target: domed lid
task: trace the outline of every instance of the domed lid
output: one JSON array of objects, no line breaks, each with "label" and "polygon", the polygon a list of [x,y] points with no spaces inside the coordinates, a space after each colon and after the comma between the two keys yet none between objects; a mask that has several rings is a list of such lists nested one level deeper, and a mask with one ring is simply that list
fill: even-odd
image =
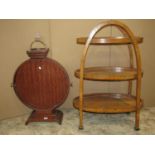
[{"label": "domed lid", "polygon": [[[39,40],[35,40],[31,43],[30,48],[30,50],[26,52],[28,53],[27,54],[30,58],[35,59],[41,59],[46,58],[49,50],[46,46],[46,45],[43,41]],[[34,48],[32,47],[35,42],[36,44],[36,42],[40,43],[45,47],[41,48]]]}]

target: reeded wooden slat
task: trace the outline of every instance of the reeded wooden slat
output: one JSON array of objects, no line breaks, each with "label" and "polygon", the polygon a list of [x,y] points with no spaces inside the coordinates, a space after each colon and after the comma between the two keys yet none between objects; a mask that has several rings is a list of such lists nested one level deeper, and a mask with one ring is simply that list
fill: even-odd
[{"label": "reeded wooden slat", "polygon": [[[104,93],[101,93],[97,94],[90,94],[84,95],[83,107],[83,111],[89,112],[104,113],[117,113],[132,112],[136,111],[136,97],[134,96],[129,95],[125,94],[118,94]],[[73,102],[74,107],[78,109],[79,109],[79,97],[76,97]],[[141,103],[140,107],[142,107],[142,100]]]},{"label": "reeded wooden slat", "polygon": [[[116,44],[120,44],[118,45],[123,44],[131,44],[131,40],[129,38],[125,37],[96,37],[92,39],[90,44],[93,45],[103,45],[114,44],[112,45]],[[80,44],[85,44],[88,38],[86,37],[79,37],[81,38],[77,38],[77,43]],[[143,42],[143,38],[141,37],[136,37],[136,39],[138,43],[142,43]]]},{"label": "reeded wooden slat", "polygon": [[[104,80],[113,81],[118,80],[116,81],[121,80],[129,80],[137,78],[137,73],[136,69],[127,67],[88,67],[90,68],[85,68],[84,71],[84,79],[87,80],[93,80],[100,81]],[[75,76],[78,78],[80,78],[80,71],[79,69],[75,71]]]}]

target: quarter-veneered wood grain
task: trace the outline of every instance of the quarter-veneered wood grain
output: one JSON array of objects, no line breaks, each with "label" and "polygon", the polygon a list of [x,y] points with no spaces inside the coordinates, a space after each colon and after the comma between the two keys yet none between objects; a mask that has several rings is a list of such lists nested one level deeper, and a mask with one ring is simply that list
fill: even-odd
[{"label": "quarter-veneered wood grain", "polygon": [[[139,128],[140,111],[141,101],[140,96],[141,98],[141,84],[142,72],[141,57],[140,50],[138,44],[142,42],[143,38],[139,37],[135,37],[135,36],[128,26],[121,22],[116,20],[108,20],[110,21],[103,22],[94,27],[87,38],[86,37],[78,38],[77,41],[78,44],[85,44],[82,55],[80,66],[80,70],[76,70],[75,72],[75,76],[79,78],[80,78],[80,82],[79,101],[79,109],[80,123],[79,128],[83,130],[83,118],[84,94],[84,81],[85,79],[90,80],[98,80],[113,81],[128,80],[128,95],[131,95],[132,91],[132,84],[131,80],[135,79],[136,80],[135,111],[135,129],[138,130]],[[123,45],[121,44],[129,46],[128,47],[129,51],[130,63],[130,68],[132,69],[118,69],[120,71],[117,71],[117,66],[113,69],[104,69],[104,73],[102,68],[85,68],[85,64],[88,52],[90,45]],[[122,34],[120,37],[112,37],[114,36],[106,37],[96,37],[96,34],[100,31],[107,27],[114,27],[118,29]],[[133,54],[135,55],[135,59],[136,69],[134,69],[133,64],[134,64],[133,59]],[[119,112],[123,111],[122,107],[118,106],[118,108],[120,108]],[[109,96],[109,100],[113,100],[112,96]],[[89,108],[89,104],[85,106]],[[93,99],[92,97],[92,100],[96,100],[95,98]],[[118,105],[119,105],[120,101],[118,101]],[[109,107],[115,106],[111,104],[111,106]],[[98,108],[101,106],[101,108],[102,108],[101,104]],[[121,97],[120,100],[122,100]]]},{"label": "quarter-veneered wood grain", "polygon": [[[89,68],[84,68],[84,79],[87,80],[92,80],[101,81],[105,80],[110,81],[129,80],[136,79],[137,77],[137,70],[135,68],[125,67],[87,67]],[[75,71],[75,76],[78,78],[80,78],[80,71],[79,69]]]},{"label": "quarter-veneered wood grain", "polygon": [[[131,112],[135,112],[136,110],[136,97],[134,96],[123,94],[101,93],[98,93],[94,94],[88,94],[83,96],[83,111],[89,112],[104,113],[118,113]],[[79,109],[80,104],[79,103],[79,97],[77,97],[73,100],[73,104],[75,108]],[[142,100],[141,103],[140,107],[142,107]]]}]

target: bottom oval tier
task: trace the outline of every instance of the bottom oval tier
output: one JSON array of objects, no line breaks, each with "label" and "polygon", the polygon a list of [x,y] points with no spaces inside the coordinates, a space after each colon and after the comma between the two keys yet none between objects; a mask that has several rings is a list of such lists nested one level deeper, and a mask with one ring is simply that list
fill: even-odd
[{"label": "bottom oval tier", "polygon": [[[83,111],[89,112],[104,113],[118,113],[131,112],[135,112],[136,110],[136,97],[131,95],[125,94],[106,93],[105,93],[98,93],[94,94],[90,94],[84,95]],[[79,97],[76,97],[73,101],[73,106],[78,109],[79,109]],[[140,103],[140,109],[142,106],[142,99]]]}]

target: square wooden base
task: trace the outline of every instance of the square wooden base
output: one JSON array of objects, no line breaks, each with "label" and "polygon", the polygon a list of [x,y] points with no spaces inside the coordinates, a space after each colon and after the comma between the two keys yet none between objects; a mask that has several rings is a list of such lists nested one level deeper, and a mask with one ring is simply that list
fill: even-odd
[{"label": "square wooden base", "polygon": [[43,111],[36,110],[32,111],[32,112],[25,124],[26,125],[27,125],[31,122],[57,122],[61,125],[62,124],[63,114],[62,112],[58,110],[48,111]]}]

